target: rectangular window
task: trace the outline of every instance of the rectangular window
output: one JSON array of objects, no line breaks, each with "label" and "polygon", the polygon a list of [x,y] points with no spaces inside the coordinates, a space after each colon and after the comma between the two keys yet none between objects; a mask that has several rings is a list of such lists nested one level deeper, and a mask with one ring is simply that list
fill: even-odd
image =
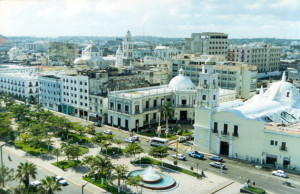
[{"label": "rectangular window", "polygon": [[213,134],[214,133],[218,133],[218,122],[214,122]]},{"label": "rectangular window", "polygon": [[153,113],[153,120],[156,120],[156,113]]},{"label": "rectangular window", "polygon": [[286,142],[282,142],[281,146],[281,150],[286,150]]},{"label": "rectangular window", "polygon": [[271,140],[270,143],[270,145],[274,145],[274,140]]},{"label": "rectangular window", "polygon": [[121,104],[117,104],[117,107],[118,111],[121,111]]},{"label": "rectangular window", "polygon": [[213,95],[213,100],[216,100],[216,95]]},{"label": "rectangular window", "polygon": [[202,100],[206,100],[206,95],[202,95]]},{"label": "rectangular window", "polygon": [[149,101],[146,101],[146,109],[150,108],[149,107]]},{"label": "rectangular window", "polygon": [[114,108],[114,103],[112,101],[110,104],[110,109],[113,110]]},{"label": "rectangular window", "polygon": [[234,125],[234,131],[233,136],[238,136],[238,125]]},{"label": "rectangular window", "polygon": [[138,113],[139,113],[139,105],[136,105],[135,108],[135,112]]},{"label": "rectangular window", "polygon": [[224,124],[224,128],[223,131],[224,135],[227,135],[228,131],[228,124]]},{"label": "rectangular window", "polygon": [[187,100],[182,100],[182,105],[185,106],[187,102],[185,101]]},{"label": "rectangular window", "polygon": [[127,105],[125,105],[125,112],[129,112],[129,106]]},{"label": "rectangular window", "polygon": [[157,100],[154,100],[153,103],[153,107],[156,107],[157,105]]}]

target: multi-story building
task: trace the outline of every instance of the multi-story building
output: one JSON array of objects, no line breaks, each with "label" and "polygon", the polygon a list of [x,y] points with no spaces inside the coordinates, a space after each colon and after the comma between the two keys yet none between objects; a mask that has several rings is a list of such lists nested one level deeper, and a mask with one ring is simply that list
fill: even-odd
[{"label": "multi-story building", "polygon": [[78,45],[76,44],[67,43],[59,42],[49,42],[48,45],[48,51],[49,63],[52,64],[71,64],[74,60],[74,59],[78,57]]},{"label": "multi-story building", "polygon": [[31,103],[38,103],[39,99],[39,89],[38,76],[34,73],[27,74],[21,73],[0,73],[0,92],[5,93],[17,99]]},{"label": "multi-story building", "polygon": [[11,48],[8,52],[9,58],[9,60],[13,61],[14,60],[18,60],[18,56],[19,57],[24,55],[23,49],[22,51],[22,48],[16,47]]},{"label": "multi-story building", "polygon": [[88,118],[89,106],[89,79],[87,76],[75,75],[62,75],[62,96],[61,94],[62,111],[63,113],[78,117],[87,119]]},{"label": "multi-story building", "polygon": [[[300,145],[298,128],[300,119],[300,96],[299,92],[294,85],[286,81],[285,74],[281,81],[273,83],[269,89],[265,92],[261,89],[260,93],[244,103],[235,101],[231,102],[221,103],[216,102],[215,98],[210,96],[219,95],[215,91],[214,85],[212,80],[217,80],[217,74],[211,73],[206,80],[207,87],[203,87],[205,80],[199,84],[197,91],[197,103],[195,113],[195,131],[194,148],[201,151],[209,153],[226,155],[226,156],[246,161],[259,162],[262,164],[274,165],[286,168],[296,169],[300,168],[300,158],[298,148]],[[202,97],[208,92],[210,93],[209,97]]]},{"label": "multi-story building", "polygon": [[294,84],[297,88],[300,88],[300,72],[298,72],[292,71],[288,73],[288,81],[289,81]]},{"label": "multi-story building", "polygon": [[165,46],[156,46],[154,50],[154,56],[159,59],[165,61],[163,60],[168,60],[173,57],[178,55],[180,53],[176,48],[172,48]]},{"label": "multi-story building", "polygon": [[[168,85],[137,89],[127,90],[112,92],[108,93],[108,124],[128,130],[136,130],[158,122],[158,116],[160,109],[166,102],[170,102],[172,107],[174,108],[174,112],[173,119],[180,122],[184,122],[193,123],[194,114],[195,108],[194,108],[196,93],[195,86],[188,76],[184,76],[184,69],[179,69],[179,75],[173,78]],[[231,100],[235,99],[235,91],[225,91],[223,89],[221,100]]]},{"label": "multi-story building", "polygon": [[35,74],[36,72],[36,67],[34,66],[23,66],[19,65],[3,64],[5,65],[0,65],[0,74],[3,73],[14,73],[31,74]]},{"label": "multi-story building", "polygon": [[134,59],[142,59],[146,56],[153,56],[153,50],[148,48],[135,48],[133,51],[133,55]]},{"label": "multi-story building", "polygon": [[123,42],[123,57],[125,64],[129,64],[129,60],[130,61],[134,59],[133,56],[133,46],[132,37],[130,31],[127,31],[125,38],[125,40]]},{"label": "multi-story building", "polygon": [[61,77],[56,76],[52,75],[42,75],[44,76],[39,76],[40,89],[39,98],[39,103],[44,107],[55,111],[62,112],[61,102],[62,86],[62,82]]},{"label": "multi-story building", "polygon": [[218,73],[219,85],[221,88],[226,89],[235,90],[236,92],[237,98],[243,98],[248,99],[255,95],[256,94],[257,86],[257,67],[239,62],[230,62],[227,61],[223,62],[218,62],[215,67],[216,69],[216,73]]},{"label": "multi-story building", "polygon": [[280,64],[281,49],[282,48],[269,45],[258,44],[254,45],[232,46],[228,46],[228,55],[227,57],[228,61],[243,62],[247,64],[257,66],[257,69],[259,73],[264,72],[270,72],[279,70]]},{"label": "multi-story building", "polygon": [[228,34],[221,33],[215,32],[205,32],[201,33],[192,33],[191,38],[185,38],[184,49],[184,53],[189,54],[213,55],[223,55],[227,56],[228,44]]}]

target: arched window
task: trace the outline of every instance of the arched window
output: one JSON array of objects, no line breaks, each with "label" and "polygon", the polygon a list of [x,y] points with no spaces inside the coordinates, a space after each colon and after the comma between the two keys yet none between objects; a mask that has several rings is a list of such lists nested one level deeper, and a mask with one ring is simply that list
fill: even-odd
[{"label": "arched window", "polygon": [[290,93],[291,92],[287,92],[287,95],[285,96],[289,97]]}]

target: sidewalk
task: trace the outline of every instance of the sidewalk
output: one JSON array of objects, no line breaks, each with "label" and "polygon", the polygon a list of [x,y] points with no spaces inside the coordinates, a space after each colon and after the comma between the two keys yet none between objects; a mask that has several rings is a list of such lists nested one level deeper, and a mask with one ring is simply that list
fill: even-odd
[{"label": "sidewalk", "polygon": [[[82,179],[83,174],[78,172],[74,172],[74,170],[68,169],[64,171],[50,164],[57,161],[55,156],[53,160],[42,160],[41,158],[32,156],[25,156],[25,152],[21,150],[10,147],[5,146],[3,149],[16,155],[28,161],[33,163],[47,171],[64,177],[68,182],[72,183],[77,186],[78,186],[78,190],[81,191],[81,187],[87,182]],[[92,184],[87,184],[84,188],[84,190],[89,192],[92,193],[108,193],[108,192]],[[66,158],[60,157],[59,156],[59,160],[65,159]]]}]

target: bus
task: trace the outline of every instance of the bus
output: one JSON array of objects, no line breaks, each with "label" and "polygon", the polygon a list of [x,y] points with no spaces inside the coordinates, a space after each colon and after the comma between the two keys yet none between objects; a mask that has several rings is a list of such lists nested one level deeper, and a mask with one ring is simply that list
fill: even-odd
[{"label": "bus", "polygon": [[167,146],[168,142],[168,140],[166,139],[154,137],[154,138],[151,139],[150,145],[153,146]]}]

